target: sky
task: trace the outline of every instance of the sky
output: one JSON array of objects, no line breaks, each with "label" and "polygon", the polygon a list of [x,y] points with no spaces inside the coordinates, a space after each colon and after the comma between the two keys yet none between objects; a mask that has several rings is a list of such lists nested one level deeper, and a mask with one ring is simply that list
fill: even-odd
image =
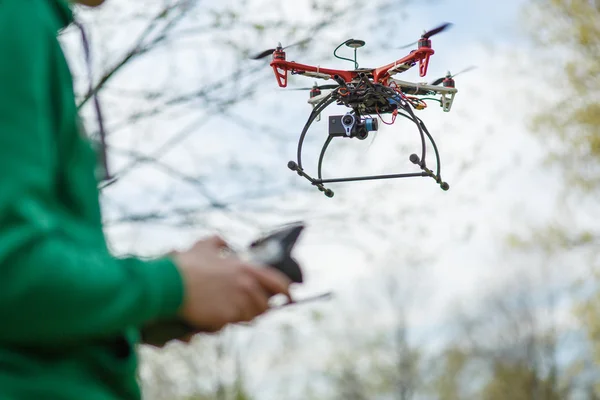
[{"label": "sky", "polygon": [[[349,64],[332,58],[330,43],[340,43],[350,37],[366,40],[367,46],[359,56],[360,66],[385,65],[404,52],[385,48],[414,42],[423,31],[445,22],[453,22],[453,28],[433,38],[435,52],[426,78],[419,78],[414,70],[397,77],[404,80],[428,81],[473,65],[478,68],[456,78],[458,92],[451,112],[445,113],[432,105],[420,114],[441,151],[442,176],[451,186],[445,193],[429,178],[336,184],[334,199],[325,197],[285,167],[294,158],[298,135],[310,111],[306,92],[279,90],[266,62],[257,83],[243,81],[226,89],[233,92],[253,83],[261,85],[260,95],[250,101],[242,99],[232,112],[246,122],[205,112],[214,102],[200,103],[117,131],[117,121],[140,105],[123,94],[123,90],[150,89],[175,93],[222,75],[232,55],[209,43],[215,37],[200,35],[173,53],[160,53],[152,60],[139,62],[117,76],[104,97],[115,145],[148,154],[188,127],[195,133],[162,157],[161,161],[190,175],[210,178],[204,187],[218,198],[242,196],[233,213],[212,212],[201,215],[194,226],[183,229],[161,225],[111,226],[107,231],[117,251],[154,254],[189,245],[195,238],[218,230],[239,247],[246,245],[261,231],[245,218],[259,218],[262,229],[302,218],[308,225],[294,253],[305,270],[306,283],[294,289],[299,297],[331,291],[336,295],[332,301],[278,311],[261,319],[251,328],[232,329],[241,346],[252,337],[256,353],[249,352],[257,377],[269,370],[269,357],[260,356],[281,345],[277,329],[284,322],[292,323],[297,336],[309,340],[310,346],[301,346],[277,372],[280,380],[312,367],[321,369],[325,358],[314,354],[327,354],[330,336],[355,328],[390,327],[396,318],[382,289],[392,276],[398,283],[411,328],[411,340],[434,349],[450,336],[449,320],[456,305],[475,306],[483,296],[524,272],[539,278],[539,259],[532,255],[509,255],[503,243],[507,234],[552,219],[560,186],[556,172],[540,168],[544,153],[526,125],[541,100],[521,95],[539,74],[525,38],[522,10],[525,1],[488,2],[467,0],[459,1],[412,1],[406,9],[407,18],[386,15],[379,30],[363,24],[341,23],[323,33],[302,57],[303,62],[340,67]],[[374,140],[334,143],[325,161],[324,172],[330,175],[405,172],[414,168],[407,157],[420,147],[415,128],[402,120],[391,127],[381,126]],[[109,219],[123,207],[141,212],[172,207],[205,207],[204,193],[178,182],[156,167],[147,165],[133,170],[126,179],[105,191],[105,213]],[[100,67],[124,49],[134,34],[115,31],[111,24],[109,39],[97,40]],[[326,131],[325,118],[310,131],[305,148],[307,169],[314,167]],[[330,332],[322,337],[309,321],[314,309],[327,313]],[[306,18],[308,1],[277,3],[292,18]],[[284,39],[266,37],[241,36],[245,45],[258,51]],[[268,1],[250,1],[244,12],[248,18],[266,18]],[[100,21],[127,9],[127,5],[111,2],[101,12]],[[267,381],[256,380],[260,400],[276,399]],[[292,77],[289,87],[310,86],[314,80]],[[258,68],[260,63],[237,60],[231,67]],[[544,274],[545,282],[560,283],[562,274]],[[218,38],[237,35],[233,26]],[[340,107],[331,107],[326,114],[346,112]],[[125,162],[114,155],[114,165],[121,168]],[[290,49],[288,59],[302,60]],[[65,41],[75,48],[76,42],[65,36]],[[562,319],[567,323],[570,317],[562,310]],[[245,193],[257,192],[257,201]]]}]

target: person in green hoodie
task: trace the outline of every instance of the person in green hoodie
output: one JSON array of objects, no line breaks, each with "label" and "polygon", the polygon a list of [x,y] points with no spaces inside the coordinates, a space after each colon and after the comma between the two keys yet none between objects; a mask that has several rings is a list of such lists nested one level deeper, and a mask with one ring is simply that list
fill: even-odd
[{"label": "person in green hoodie", "polygon": [[[233,256],[223,257],[224,240],[217,236],[200,240],[187,250],[152,260],[143,260],[135,257],[117,258],[109,252],[103,231],[96,174],[98,156],[80,127],[70,71],[57,37],[59,31],[74,22],[72,4],[66,0],[0,0],[0,388],[0,400],[136,400],[142,397],[136,377],[138,362],[135,350],[146,327],[161,321],[180,321],[190,328],[189,333],[216,332],[228,324],[251,320],[267,311],[269,298],[275,294],[289,295],[290,282],[282,273],[270,268],[256,268]],[[78,0],[83,5],[98,7],[104,0]]]}]

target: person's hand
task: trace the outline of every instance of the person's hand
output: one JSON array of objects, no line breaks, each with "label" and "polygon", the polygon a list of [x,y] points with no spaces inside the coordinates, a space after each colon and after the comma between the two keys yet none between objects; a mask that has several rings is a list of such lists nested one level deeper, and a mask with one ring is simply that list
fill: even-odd
[{"label": "person's hand", "polygon": [[222,251],[228,248],[223,238],[214,237],[196,242],[188,251],[176,252],[170,255],[182,273],[185,290],[185,298],[179,314],[185,322],[202,332],[217,332],[229,323],[249,322],[269,309],[268,299],[277,294],[283,294],[291,300],[289,289],[291,280],[281,272],[271,267],[257,267],[241,260],[234,255],[224,256]]}]

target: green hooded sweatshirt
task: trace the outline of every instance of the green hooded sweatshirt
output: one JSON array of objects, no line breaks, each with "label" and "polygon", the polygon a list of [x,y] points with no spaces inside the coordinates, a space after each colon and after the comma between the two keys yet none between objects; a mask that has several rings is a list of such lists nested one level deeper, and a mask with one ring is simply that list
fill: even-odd
[{"label": "green hooded sweatshirt", "polygon": [[120,259],[110,255],[103,232],[95,171],[98,158],[91,144],[80,131],[70,71],[57,38],[57,33],[73,21],[72,11],[66,0],[0,0],[0,348],[0,400],[120,400],[141,398],[136,376],[138,364],[135,349],[140,340],[139,327],[150,321],[174,317],[183,300],[183,282],[174,264],[168,258],[149,261],[133,258]]}]

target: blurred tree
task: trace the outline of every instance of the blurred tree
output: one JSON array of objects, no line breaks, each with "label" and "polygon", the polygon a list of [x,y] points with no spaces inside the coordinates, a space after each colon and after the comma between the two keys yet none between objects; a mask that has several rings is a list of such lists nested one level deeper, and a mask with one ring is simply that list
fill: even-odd
[{"label": "blurred tree", "polygon": [[449,346],[440,357],[436,357],[430,370],[431,372],[429,390],[436,399],[441,400],[462,400],[466,398],[464,389],[465,375],[465,371],[470,361],[470,355],[464,350],[457,347]]},{"label": "blurred tree", "polygon": [[[424,367],[424,355],[415,339],[414,327],[411,320],[413,312],[418,312],[414,303],[418,303],[417,288],[417,279],[411,281],[409,272],[405,270],[399,271],[391,268],[378,271],[373,281],[363,281],[352,290],[352,297],[360,298],[365,310],[360,310],[355,306],[339,315],[342,332],[321,330],[320,335],[327,338],[332,353],[323,369],[323,374],[327,379],[335,399],[383,399],[406,400],[418,399],[424,392],[424,376],[427,372]],[[383,256],[389,266],[397,266],[401,251],[396,249]],[[366,310],[378,310],[375,314]],[[414,264],[419,265],[415,257]]]},{"label": "blurred tree", "polygon": [[492,376],[483,389],[481,396],[481,400],[502,400],[506,399],[517,400],[561,400],[566,398],[561,394],[557,392],[554,384],[550,378],[543,378],[539,376],[537,371],[522,363],[515,363],[511,364],[497,361],[493,363],[493,369]]},{"label": "blurred tree", "polygon": [[[552,285],[550,280],[545,281],[529,272],[521,273],[495,287],[487,289],[484,296],[478,298],[475,307],[458,313],[455,319],[458,332],[456,340],[449,348],[446,361],[447,365],[436,376],[433,387],[437,391],[439,399],[472,398],[491,400],[508,398],[541,400],[568,399],[587,390],[586,382],[575,368],[577,356],[582,350],[580,342],[567,340],[571,334],[570,328],[562,325],[559,317],[561,313],[559,305],[568,293],[563,288]],[[446,369],[449,376],[443,375]],[[569,353],[567,357],[562,354]]]},{"label": "blurred tree", "polygon": [[353,399],[357,400],[368,399],[381,399],[410,400],[417,399],[422,390],[422,380],[420,367],[422,360],[418,349],[410,347],[403,341],[400,348],[395,351],[391,349],[392,344],[379,329],[373,329],[373,332],[365,333],[362,339],[355,340],[351,343],[352,349],[342,347],[340,341],[335,341],[336,347],[324,374],[328,379],[334,399]]},{"label": "blurred tree", "polygon": [[[553,222],[538,229],[526,239],[520,238],[519,243],[529,250],[538,249],[550,256],[587,253],[584,262],[589,266],[579,275],[580,283],[573,294],[577,303],[576,314],[580,320],[582,330],[586,332],[596,366],[584,363],[588,374],[596,375],[600,364],[600,266],[597,255],[600,231],[597,225],[597,196],[600,188],[600,86],[600,4],[597,0],[553,0],[548,2],[532,1],[526,9],[526,22],[530,27],[537,53],[548,63],[539,71],[551,84],[552,91],[545,91],[544,98],[539,103],[542,108],[535,116],[531,127],[539,136],[549,154],[549,161],[563,173],[565,179],[561,201]],[[596,385],[595,396],[600,396],[600,385]]]},{"label": "blurred tree", "polygon": [[533,1],[528,10],[528,24],[531,28],[535,42],[555,68],[547,68],[540,71],[552,84],[553,93],[546,93],[549,100],[542,103],[548,107],[535,116],[533,128],[542,135],[542,140],[547,144],[553,160],[559,162],[566,173],[568,181],[584,189],[598,189],[600,182],[600,172],[597,168],[600,164],[600,100],[597,95],[600,91],[600,25],[598,21],[600,17],[600,2],[591,0],[554,0],[545,2]]}]

